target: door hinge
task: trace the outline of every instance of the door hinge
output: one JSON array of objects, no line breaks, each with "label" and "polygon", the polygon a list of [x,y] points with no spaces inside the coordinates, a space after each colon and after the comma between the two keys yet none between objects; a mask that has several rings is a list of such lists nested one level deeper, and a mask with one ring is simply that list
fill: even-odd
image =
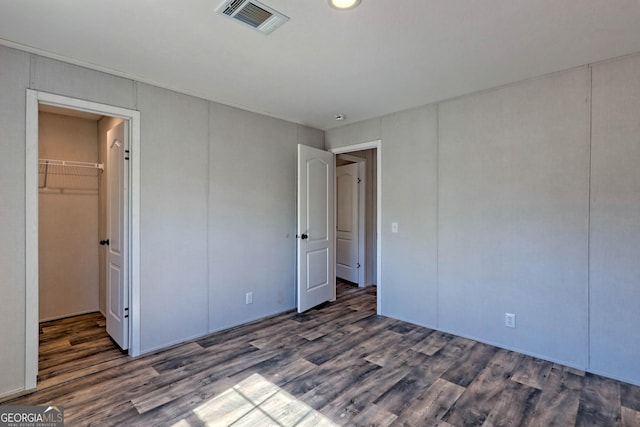
[{"label": "door hinge", "polygon": [[127,307],[125,308],[124,309],[124,318],[128,318],[129,316],[129,308]]},{"label": "door hinge", "polygon": [[361,268],[361,265],[358,261],[357,266],[358,269]]},{"label": "door hinge", "polygon": [[358,184],[361,183],[361,177],[360,179],[358,176],[357,181]]},{"label": "door hinge", "polygon": [[130,151],[129,150],[125,150],[125,155],[124,159],[126,160],[130,160],[130,153],[129,155]]}]

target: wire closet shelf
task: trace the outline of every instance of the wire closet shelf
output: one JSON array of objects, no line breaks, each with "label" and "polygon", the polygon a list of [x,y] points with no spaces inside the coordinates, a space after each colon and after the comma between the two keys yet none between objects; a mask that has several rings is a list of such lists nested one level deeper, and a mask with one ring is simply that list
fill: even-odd
[{"label": "wire closet shelf", "polygon": [[97,177],[104,169],[104,163],[96,163],[77,161],[46,159],[39,159],[39,173],[41,177],[39,188],[43,189],[48,187],[48,182],[53,175],[60,175],[84,177]]}]

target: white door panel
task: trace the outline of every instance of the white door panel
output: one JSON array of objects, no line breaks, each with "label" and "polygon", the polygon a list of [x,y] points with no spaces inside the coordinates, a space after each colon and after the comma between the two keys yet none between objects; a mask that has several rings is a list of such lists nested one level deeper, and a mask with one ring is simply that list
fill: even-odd
[{"label": "white door panel", "polygon": [[128,171],[125,158],[128,148],[128,141],[126,129],[127,122],[122,122],[107,132],[107,167],[106,172],[107,186],[107,234],[109,241],[107,248],[106,328],[108,333],[122,349],[128,349],[129,341],[128,287],[127,264],[127,219],[126,212],[128,200],[127,175]]},{"label": "white door panel", "polygon": [[328,235],[329,230],[327,230],[329,213],[328,189],[329,175],[329,164],[324,160],[316,158],[312,158],[306,161],[307,201],[308,208],[306,218],[306,231],[314,231],[309,236],[309,242],[322,241],[326,240]]},{"label": "white door panel", "polygon": [[337,241],[336,250],[336,276],[354,283],[358,283],[359,267],[359,243],[358,224],[359,218],[358,181],[359,165],[356,163],[341,166],[336,168],[337,208],[337,224],[336,237]]},{"label": "white door panel", "polygon": [[335,272],[334,263],[335,255],[334,241],[335,237],[334,222],[335,210],[334,206],[335,160],[333,154],[325,151],[302,145],[298,145],[297,244],[297,298],[298,312],[303,312],[321,303],[335,298]]},{"label": "white door panel", "polygon": [[327,266],[329,262],[329,251],[323,248],[319,250],[307,253],[307,290],[310,291],[316,288],[324,286],[330,282],[329,272]]}]

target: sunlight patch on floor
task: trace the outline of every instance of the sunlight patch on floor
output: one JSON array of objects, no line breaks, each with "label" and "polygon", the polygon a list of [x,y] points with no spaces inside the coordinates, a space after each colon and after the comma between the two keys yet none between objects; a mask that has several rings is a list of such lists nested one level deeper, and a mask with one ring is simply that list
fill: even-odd
[{"label": "sunlight patch on floor", "polygon": [[[338,426],[320,413],[270,382],[258,374],[254,374],[221,394],[209,400],[193,410],[193,414],[206,426],[218,426],[251,427],[258,426],[265,427],[269,426],[292,427],[334,427]],[[190,427],[189,421],[181,420],[171,427]]]}]

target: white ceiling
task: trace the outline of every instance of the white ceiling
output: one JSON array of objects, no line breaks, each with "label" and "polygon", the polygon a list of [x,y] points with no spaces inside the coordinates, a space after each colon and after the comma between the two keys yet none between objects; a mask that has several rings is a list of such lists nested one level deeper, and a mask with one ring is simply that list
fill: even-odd
[{"label": "white ceiling", "polygon": [[[640,0],[363,0],[358,9],[340,12],[329,7],[326,0],[261,0],[291,19],[268,37],[214,12],[222,0],[0,0],[0,43],[57,58],[268,115],[324,129],[413,107],[585,64],[640,51]],[[348,115],[345,123],[333,120],[336,112]]]}]

